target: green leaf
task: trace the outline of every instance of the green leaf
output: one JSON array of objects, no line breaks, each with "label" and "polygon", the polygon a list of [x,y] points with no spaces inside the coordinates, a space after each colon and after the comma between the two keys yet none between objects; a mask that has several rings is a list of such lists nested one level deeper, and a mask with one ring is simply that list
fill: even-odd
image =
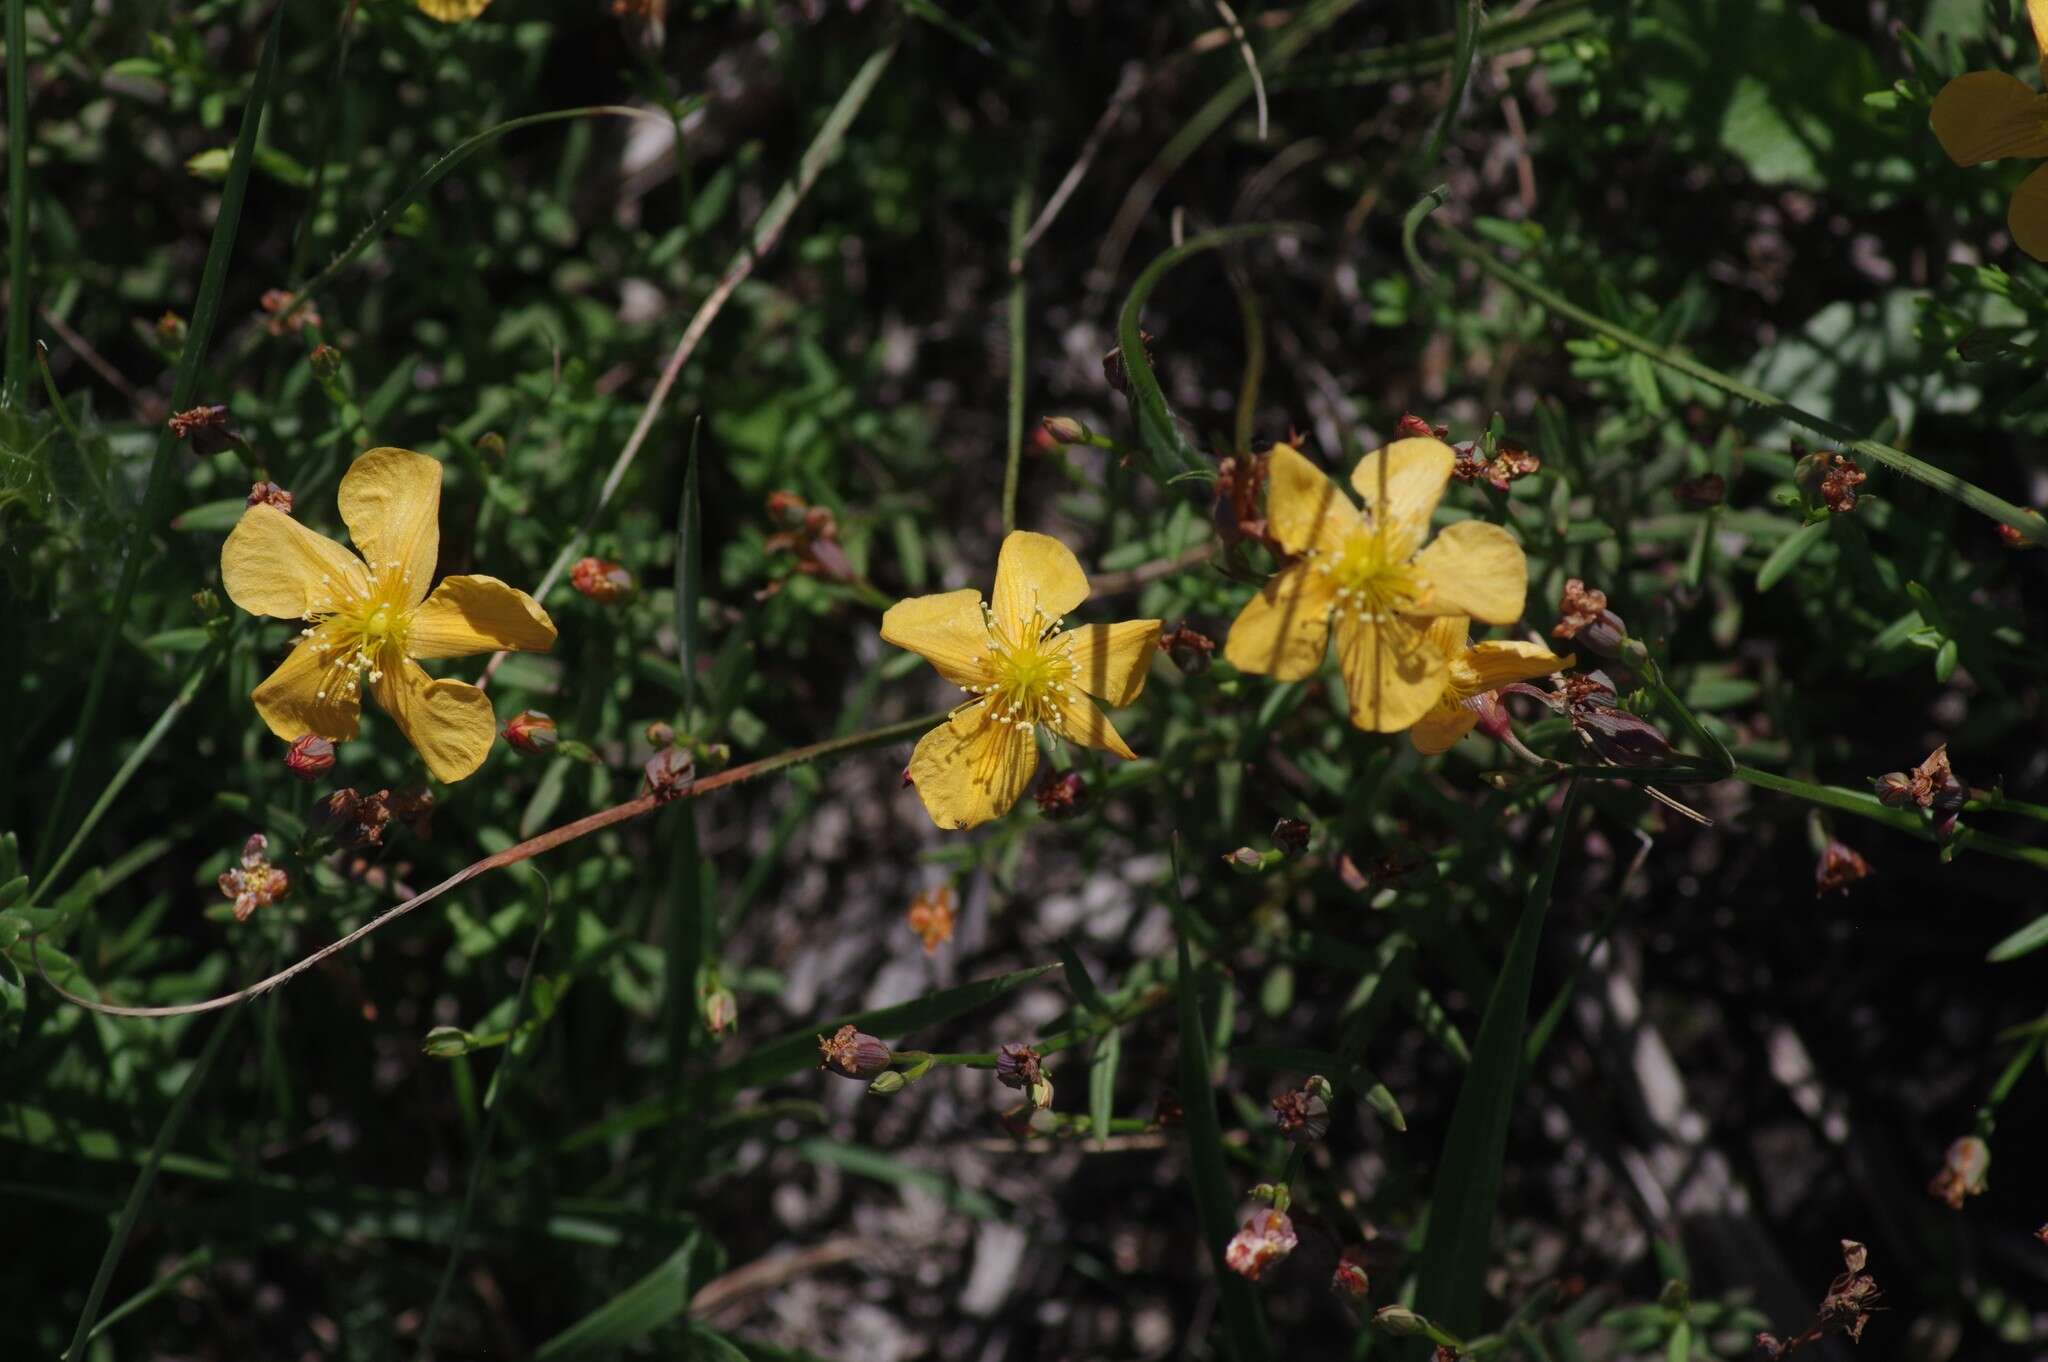
[{"label": "green leaf", "polygon": [[1057,947],[1066,982],[1070,990],[1085,1009],[1095,1016],[1110,1016],[1114,1009],[1098,986],[1069,940],[1062,938]]},{"label": "green leaf", "polygon": [[679,1247],[651,1271],[592,1312],[540,1345],[532,1355],[537,1362],[601,1350],[613,1350],[650,1334],[685,1313],[695,1286],[700,1257],[706,1259],[701,1231],[692,1231]]},{"label": "green leaf", "polygon": [[681,703],[686,714],[690,711],[695,692],[700,597],[702,582],[701,513],[699,497],[699,445],[703,421],[693,422],[679,513],[676,546],[675,626],[681,678]]},{"label": "green leaf", "polygon": [[1832,520],[1825,519],[1805,525],[1777,546],[1764,562],[1757,575],[1757,590],[1765,593],[1802,561],[1828,534]]},{"label": "green leaf", "polygon": [[1987,954],[1987,961],[2001,963],[2022,957],[2048,944],[2048,913],[1996,943]]},{"label": "green leaf", "polygon": [[1510,1120],[1522,1072],[1522,1035],[1543,926],[1564,846],[1570,838],[1579,784],[1569,783],[1541,868],[1533,875],[1524,908],[1483,1017],[1472,1059],[1454,1109],[1434,1187],[1419,1272],[1416,1310],[1454,1333],[1468,1336],[1479,1331],[1485,1272],[1491,1259],[1491,1236]]},{"label": "green leaf", "polygon": [[1212,1079],[1208,1039],[1189,942],[1191,911],[1181,896],[1178,836],[1173,840],[1173,892],[1170,901],[1175,916],[1178,971],[1179,1085],[1187,1138],[1189,1178],[1195,1195],[1198,1220],[1217,1275],[1227,1342],[1236,1362],[1251,1362],[1269,1356],[1267,1332],[1258,1299],[1249,1282],[1227,1268],[1223,1254],[1235,1227],[1236,1199],[1229,1183]]},{"label": "green leaf", "polygon": [[1112,1026],[1098,1041],[1091,1058],[1089,1077],[1090,1112],[1093,1131],[1099,1148],[1108,1138],[1112,1116],[1115,1083],[1121,1050],[1121,1030]]}]

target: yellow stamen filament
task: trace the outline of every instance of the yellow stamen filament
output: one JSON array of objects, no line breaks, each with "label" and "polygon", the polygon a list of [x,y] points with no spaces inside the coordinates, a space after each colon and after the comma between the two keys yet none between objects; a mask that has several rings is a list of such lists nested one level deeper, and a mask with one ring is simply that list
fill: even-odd
[{"label": "yellow stamen filament", "polygon": [[373,685],[383,681],[386,665],[402,660],[417,601],[424,593],[413,590],[412,573],[395,560],[370,564],[373,573],[366,588],[359,591],[346,583],[336,584],[327,574],[320,577],[321,596],[315,601],[301,636],[311,641],[322,664],[322,674],[316,694],[319,700],[351,700],[359,698],[363,678]]},{"label": "yellow stamen filament", "polygon": [[1065,736],[1065,708],[1077,701],[1076,666],[1071,655],[1073,639],[1062,631],[1060,620],[1046,616],[1036,605],[1021,637],[1011,638],[986,603],[982,608],[986,641],[981,660],[983,681],[964,687],[975,698],[963,703],[954,713],[985,703],[988,715],[1000,724],[1015,724],[1021,734],[1029,736],[1042,726],[1056,735]]}]

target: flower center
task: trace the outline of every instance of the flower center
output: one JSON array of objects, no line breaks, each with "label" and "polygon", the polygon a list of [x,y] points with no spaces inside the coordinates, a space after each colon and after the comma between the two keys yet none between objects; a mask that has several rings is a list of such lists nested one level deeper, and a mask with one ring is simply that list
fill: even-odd
[{"label": "flower center", "polygon": [[1064,708],[1072,699],[1076,668],[1071,656],[1072,640],[1060,629],[1060,622],[1035,606],[1020,638],[1012,638],[997,621],[991,606],[982,605],[987,641],[982,659],[983,683],[965,688],[978,699],[967,704],[987,702],[989,714],[999,723],[1016,724],[1021,733],[1029,735],[1042,724],[1056,733],[1064,733]]},{"label": "flower center", "polygon": [[1412,613],[1430,594],[1422,578],[1384,533],[1372,528],[1360,528],[1349,533],[1335,552],[1313,552],[1317,569],[1334,584],[1334,613],[1382,624],[1399,615]]},{"label": "flower center", "polygon": [[416,594],[409,590],[409,576],[396,561],[370,565],[372,575],[368,589],[361,591],[322,575],[320,596],[300,636],[311,641],[323,667],[316,697],[322,700],[358,698],[363,677],[373,685],[383,680],[384,668],[403,659],[408,631],[416,608],[406,603]]}]

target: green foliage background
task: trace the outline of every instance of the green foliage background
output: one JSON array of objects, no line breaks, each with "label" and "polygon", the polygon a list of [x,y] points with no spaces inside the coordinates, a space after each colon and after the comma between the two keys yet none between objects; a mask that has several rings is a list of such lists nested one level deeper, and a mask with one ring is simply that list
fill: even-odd
[{"label": "green foliage background", "polygon": [[[452,28],[404,3],[9,4],[10,339],[1,425],[0,1198],[9,1228],[0,1355],[83,1356],[1354,1356],[1412,1346],[1366,1325],[1371,1308],[1411,1301],[1485,1355],[1742,1356],[1754,1330],[1799,1333],[1856,1238],[1888,1296],[1864,1346],[1930,1359],[2042,1348],[2044,1175],[2042,552],[2004,543],[1986,506],[2048,504],[2048,277],[2002,231],[2015,166],[1952,167],[1926,128],[1927,101],[1962,70],[2034,71],[2026,16],[2002,0],[1239,4],[1260,84],[1211,4],[672,1],[659,33],[600,4],[507,0]],[[480,857],[638,794],[650,722],[673,725],[709,770],[903,722],[952,702],[922,662],[879,644],[878,605],[990,579],[1013,468],[1019,525],[1057,534],[1116,589],[1083,618],[1155,617],[1221,637],[1272,560],[1216,544],[1215,463],[1290,435],[1339,473],[1412,413],[1543,460],[1509,490],[1454,485],[1443,515],[1505,522],[1529,549],[1529,626],[1547,630],[1566,577],[1601,585],[1658,666],[1619,671],[1625,702],[1703,763],[1725,744],[1740,778],[1668,780],[1702,828],[1613,779],[1548,784],[1483,737],[1438,760],[1346,727],[1336,671],[1299,685],[1157,661],[1143,701],[1115,719],[1141,761],[1063,754],[1092,796],[1075,820],[1019,811],[972,836],[936,833],[899,779],[917,728],[664,808],[460,887],[281,990],[221,1013],[143,1021],[90,1014],[41,981],[124,1005],[184,1004],[260,979]],[[419,784],[419,761],[375,710],[321,784],[295,782],[247,701],[290,631],[202,600],[252,480],[275,479],[323,531],[347,460],[377,443],[427,451],[445,464],[442,566],[536,587],[565,553],[617,559],[642,585],[623,606],[552,588],[557,649],[509,658],[490,687],[500,716],[543,708],[573,743],[537,759],[503,746],[414,833],[363,856],[322,852],[307,827],[327,790]],[[1856,510],[1831,516],[1793,482],[1798,423],[1730,392],[1743,384],[1981,490],[1968,505],[1872,456]],[[1191,256],[1142,300],[1157,383],[1128,402],[1103,380],[1132,281],[1178,239],[1255,223],[1294,225]],[[1255,1182],[1290,1183],[1304,1247],[1253,1289],[1214,1255]],[[815,1073],[815,1035],[849,1019],[941,1062],[890,1098]],[[1953,843],[1866,792],[1943,742],[1978,796]],[[1024,1039],[1051,1054],[1055,1110],[1028,1142],[1004,1135],[988,1051]],[[764,506],[781,489],[833,512],[851,580],[798,573]],[[253,830],[267,833],[294,894],[239,926],[212,886]],[[604,486],[686,325],[736,261],[751,266],[688,359],[609,501]],[[1328,1143],[1293,1151],[1265,1102],[1315,1071],[1337,1086]],[[1951,1212],[1923,1191],[1952,1139],[1989,1137],[1992,1191]],[[914,892],[954,889],[960,930],[928,960],[902,920]],[[228,404],[237,441],[207,454],[164,433],[176,405]],[[1850,896],[1814,896],[1815,855],[1839,837],[1876,872]],[[1361,1310],[1328,1293],[1341,1248],[1367,1252],[1374,1292]],[[262,299],[312,283],[317,322],[273,332]],[[1522,741],[1576,761],[1567,722],[1523,709]],[[607,106],[494,134],[408,201],[439,157],[512,119]],[[1305,856],[1266,855],[1279,817],[1314,825]],[[1098,441],[1061,447],[1036,433],[1047,415],[1078,419]],[[1028,251],[1018,243],[1073,166],[1083,173]],[[786,184],[802,188],[779,240],[755,235]],[[1697,509],[1673,488],[1713,472],[1726,503]],[[713,1035],[705,1003],[736,994],[738,1028]],[[452,1058],[422,1052],[435,1026],[469,1033]]]}]

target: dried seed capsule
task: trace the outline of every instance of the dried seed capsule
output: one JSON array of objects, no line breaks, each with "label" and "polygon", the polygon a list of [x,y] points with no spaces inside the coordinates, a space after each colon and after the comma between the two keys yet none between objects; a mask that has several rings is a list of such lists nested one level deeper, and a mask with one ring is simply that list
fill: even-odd
[{"label": "dried seed capsule", "polygon": [[853,1025],[844,1025],[830,1038],[818,1037],[821,1056],[820,1068],[844,1077],[862,1080],[872,1079],[889,1067],[892,1056],[888,1047],[876,1037],[860,1032]]}]

